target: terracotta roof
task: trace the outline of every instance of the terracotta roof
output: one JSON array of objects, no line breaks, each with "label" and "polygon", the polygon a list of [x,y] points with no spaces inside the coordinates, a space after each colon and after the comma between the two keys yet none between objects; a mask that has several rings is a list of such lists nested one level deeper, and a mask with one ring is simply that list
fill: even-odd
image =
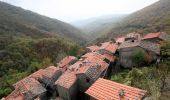
[{"label": "terracotta roof", "polygon": [[98,50],[99,48],[99,46],[95,45],[93,46],[85,47],[91,50],[93,52]]},{"label": "terracotta roof", "polygon": [[101,65],[101,69],[100,70],[102,71],[108,67],[110,65],[106,63],[106,62],[99,58],[94,56],[91,57],[89,57],[84,60],[84,62],[88,62],[95,63]]},{"label": "terracotta roof", "polygon": [[109,42],[101,43],[101,48],[100,46],[99,50],[106,50],[112,53],[115,53],[118,47],[119,46],[111,41]]},{"label": "terracotta roof", "polygon": [[30,77],[32,77],[36,79],[43,79],[45,77],[52,78],[56,73],[60,71],[61,70],[57,67],[53,66],[50,66],[45,69],[41,69],[31,74]]},{"label": "terracotta roof", "polygon": [[52,78],[56,73],[60,71],[61,70],[57,67],[53,66],[51,66],[47,67],[45,70],[44,68],[44,73],[43,74],[45,77]]},{"label": "terracotta roof", "polygon": [[91,52],[87,53],[81,57],[85,58],[92,57],[94,56],[99,58],[103,60],[106,59],[108,59],[110,61],[114,61],[114,59],[113,55],[105,53],[103,54],[101,54],[97,52]]},{"label": "terracotta roof", "polygon": [[44,69],[39,69],[39,70],[31,74],[30,77],[32,77],[38,80],[38,79],[42,79],[43,77],[43,75]]},{"label": "terracotta roof", "polygon": [[87,70],[91,67],[92,67],[92,63],[88,63],[90,64],[83,64],[77,69],[76,74],[79,74],[86,73]]},{"label": "terracotta roof", "polygon": [[68,71],[69,70],[73,71],[79,68],[82,63],[82,61],[78,61],[72,65],[68,67]]},{"label": "terracotta roof", "polygon": [[71,71],[66,71],[65,73],[61,75],[57,81],[54,83],[57,85],[64,87],[68,89],[76,82],[77,78],[75,74],[75,72]]},{"label": "terracotta roof", "polygon": [[155,38],[159,38],[159,37],[161,33],[162,32],[158,32],[156,33],[151,33],[147,34],[142,38],[145,39],[150,39]]},{"label": "terracotta roof", "polygon": [[46,90],[43,86],[42,88],[42,86],[38,81],[33,78],[29,77],[27,77],[21,80],[15,84],[15,89],[18,89],[20,93],[29,94],[29,98],[34,98],[34,97],[39,95],[47,91]]},{"label": "terracotta roof", "polygon": [[[141,100],[144,96],[146,93],[146,91],[136,88],[125,85],[118,83],[108,80],[100,78],[85,92],[85,93],[98,100]],[[119,95],[121,91],[124,91],[124,95],[121,97],[119,97]]]},{"label": "terracotta roof", "polygon": [[73,61],[77,59],[76,57],[72,56],[67,56],[61,60],[58,64],[59,67],[62,68],[69,64]]},{"label": "terracotta roof", "polygon": [[116,43],[123,43],[125,41],[125,37],[120,37],[116,39]]},{"label": "terracotta roof", "polygon": [[102,57],[107,59],[112,62],[114,62],[115,58],[114,56],[106,53],[105,53],[101,55],[103,56]]},{"label": "terracotta roof", "polygon": [[21,93],[16,89],[10,93],[4,100],[25,100],[24,95]]}]

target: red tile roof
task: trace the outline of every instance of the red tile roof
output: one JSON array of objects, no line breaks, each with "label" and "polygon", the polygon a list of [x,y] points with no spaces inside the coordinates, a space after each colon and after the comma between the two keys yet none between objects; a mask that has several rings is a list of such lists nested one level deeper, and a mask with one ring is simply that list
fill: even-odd
[{"label": "red tile roof", "polygon": [[4,100],[25,100],[24,95],[21,93],[16,89],[10,93]]},{"label": "red tile roof", "polygon": [[100,48],[98,49],[102,50],[106,50],[112,53],[115,53],[118,47],[119,46],[111,41],[110,42],[100,43],[102,44]]},{"label": "red tile roof", "polygon": [[41,69],[31,74],[30,77],[32,77],[36,79],[42,79],[45,75],[45,77],[52,78],[56,72],[57,72],[61,70],[57,67],[53,66],[50,66],[45,69]]},{"label": "red tile roof", "polygon": [[38,80],[38,79],[42,79],[43,78],[42,73],[45,71],[42,69],[39,70],[31,74],[30,77],[32,77]]},{"label": "red tile roof", "polygon": [[[21,80],[15,84],[15,89],[19,89],[21,93],[24,93],[29,91],[33,91],[39,93],[37,92],[42,92],[46,91],[45,88],[43,88],[39,82],[33,78],[29,77],[27,77]],[[41,90],[43,91],[40,91]]]},{"label": "red tile roof", "polygon": [[51,66],[47,67],[45,70],[44,68],[44,73],[43,74],[45,77],[52,78],[56,73],[60,71],[61,70],[57,67],[53,66]]},{"label": "red tile roof", "polygon": [[77,59],[76,57],[72,56],[67,56],[60,61],[58,66],[61,68],[65,67],[67,65],[71,62]]},{"label": "red tile roof", "polygon": [[108,59],[110,61],[114,61],[114,59],[113,55],[104,53],[105,54],[100,54],[97,52],[88,52],[90,53],[86,53],[85,55],[81,56],[85,58],[96,56],[94,57],[97,57],[103,60],[106,59]]},{"label": "red tile roof", "polygon": [[114,56],[106,53],[105,53],[101,55],[103,56],[102,57],[107,59],[112,62],[114,62],[115,58]]},{"label": "red tile roof", "polygon": [[148,39],[159,38],[159,37],[161,33],[162,32],[158,32],[156,33],[150,33],[144,36],[143,39]]},{"label": "red tile roof", "polygon": [[[46,89],[43,87],[42,86],[38,81],[33,78],[29,77],[27,77],[19,81],[14,85],[15,89],[12,93],[11,95],[10,93],[9,97],[11,97],[10,95],[15,96],[14,94],[17,94],[17,98],[20,98],[24,96],[24,99],[32,99],[37,96],[41,95],[42,93],[46,92]],[[26,98],[25,96],[26,94]],[[24,95],[21,95],[22,94]]]},{"label": "red tile roof", "polygon": [[85,47],[91,50],[93,52],[98,50],[99,48],[99,46],[95,45],[93,46]]},{"label": "red tile roof", "polygon": [[77,69],[76,74],[79,74],[86,73],[87,70],[91,67],[92,67],[91,64],[85,64],[87,65],[83,65]]},{"label": "red tile roof", "polygon": [[72,65],[68,67],[68,70],[73,71],[74,71],[79,68],[82,63],[82,61],[78,61]]},{"label": "red tile roof", "polygon": [[68,89],[76,82],[77,78],[75,74],[75,72],[71,71],[66,71],[65,73],[61,75],[57,81],[54,83],[57,85],[64,87]]},{"label": "red tile roof", "polygon": [[101,65],[100,71],[101,70],[102,71],[106,69],[108,69],[106,68],[110,65],[106,63],[106,62],[99,58],[94,56],[91,57],[89,57],[84,60],[84,62],[88,62],[95,63]]},{"label": "red tile roof", "polygon": [[[146,91],[136,88],[125,85],[118,83],[108,80],[100,78],[85,92],[85,93],[98,100],[141,100],[143,98],[146,93]],[[120,97],[119,98],[119,93],[120,91],[124,91],[124,96]]]},{"label": "red tile roof", "polygon": [[121,43],[125,41],[125,37],[120,37],[116,39],[116,43]]}]

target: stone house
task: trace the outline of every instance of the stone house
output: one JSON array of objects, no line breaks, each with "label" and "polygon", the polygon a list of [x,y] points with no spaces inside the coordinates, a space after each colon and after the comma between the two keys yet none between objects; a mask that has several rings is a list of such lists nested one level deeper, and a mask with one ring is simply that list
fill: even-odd
[{"label": "stone house", "polygon": [[106,53],[112,55],[116,53],[118,46],[117,44],[112,42],[113,41],[108,41],[110,42],[101,43],[101,45],[99,49],[98,50],[99,53],[101,54],[105,54]]},{"label": "stone house", "polygon": [[85,92],[88,96],[89,94],[89,99],[87,100],[142,100],[145,96],[147,92],[147,91],[132,87],[122,84],[118,83],[108,80],[100,78]]},{"label": "stone house", "polygon": [[65,72],[67,69],[69,65],[74,64],[77,60],[77,58],[73,56],[67,56],[61,60],[58,64],[58,67],[63,71],[61,72]]},{"label": "stone house", "polygon": [[78,88],[77,78],[74,71],[70,71],[68,70],[61,76],[60,77],[55,83],[56,88],[59,94],[59,97],[65,100],[76,100]]},{"label": "stone house", "polygon": [[125,37],[119,37],[115,39],[117,45],[118,43],[118,45],[124,42],[125,41]]},{"label": "stone house", "polygon": [[95,63],[100,66],[99,68],[102,72],[100,75],[100,77],[107,77],[108,75],[109,70],[108,70],[110,66],[108,66],[110,65],[101,59],[97,57],[93,56],[91,57],[86,58],[83,62],[88,63],[88,62],[93,63]]},{"label": "stone house", "polygon": [[110,54],[106,54],[108,53],[101,54],[97,52],[90,52],[88,53],[87,53],[80,58],[84,58],[83,59],[90,57],[94,57],[94,56],[99,58],[102,59],[102,60],[108,62],[106,63],[114,62],[115,58],[116,57]]},{"label": "stone house", "polygon": [[29,77],[27,77],[14,84],[15,90],[9,95],[4,99],[7,100],[31,100],[37,98],[35,97],[40,97],[42,99],[44,96],[45,98],[46,90],[38,81],[33,78]]},{"label": "stone house", "polygon": [[50,89],[54,89],[54,85],[55,81],[59,78],[59,75],[60,77],[62,73],[61,70],[57,67],[53,66],[49,66],[51,67],[47,67],[46,69],[41,69],[36,72],[35,72],[29,76],[36,79],[43,85],[43,86]]},{"label": "stone house", "polygon": [[79,91],[84,92],[99,78],[104,76],[105,72],[108,67],[108,63],[107,65],[106,63],[101,65],[97,63],[91,63],[87,62],[87,64],[85,61],[84,63],[80,65],[79,69],[76,71],[76,75],[78,78],[78,83]]},{"label": "stone house", "polygon": [[119,54],[119,59],[121,66],[125,67],[126,68],[131,68],[137,66],[137,65],[133,60],[133,56],[135,51],[141,50],[148,58],[149,56],[148,61],[151,62],[157,60],[158,56],[159,58],[160,52],[160,48],[159,44],[145,41],[136,41],[130,42],[132,41],[127,41],[123,43],[122,43],[119,48],[118,50]]},{"label": "stone house", "polygon": [[125,37],[125,41],[140,41],[141,39],[141,35],[139,33],[133,32],[132,33],[128,33]]},{"label": "stone house", "polygon": [[155,33],[150,33],[146,35],[141,39],[144,41],[148,41],[156,43],[158,43],[163,40],[165,41],[166,40],[170,40],[170,36],[164,32],[159,32]]}]

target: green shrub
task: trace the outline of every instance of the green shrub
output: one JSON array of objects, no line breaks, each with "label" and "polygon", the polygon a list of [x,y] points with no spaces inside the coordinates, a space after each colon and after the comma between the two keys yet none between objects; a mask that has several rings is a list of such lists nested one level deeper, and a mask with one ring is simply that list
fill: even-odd
[{"label": "green shrub", "polygon": [[140,49],[135,49],[137,50],[134,50],[132,57],[133,62],[137,64],[139,67],[145,60],[145,54],[144,50]]}]

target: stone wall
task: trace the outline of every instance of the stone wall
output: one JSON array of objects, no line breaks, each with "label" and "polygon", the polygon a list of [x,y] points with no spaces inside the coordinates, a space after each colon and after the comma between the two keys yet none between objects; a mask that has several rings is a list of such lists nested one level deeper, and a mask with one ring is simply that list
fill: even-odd
[{"label": "stone wall", "polygon": [[76,100],[77,98],[76,99],[77,95],[77,92],[78,88],[77,84],[78,86],[77,81],[68,89],[64,87],[57,85],[57,89],[59,94],[59,97],[63,98],[65,100]]},{"label": "stone wall", "polygon": [[92,80],[84,74],[80,74],[76,76],[78,77],[78,83],[79,91],[83,92],[87,91],[85,90],[87,89],[95,82]]},{"label": "stone wall", "polygon": [[163,32],[162,32],[160,36],[159,37],[160,39],[165,40],[170,40],[170,36],[167,34]]}]

